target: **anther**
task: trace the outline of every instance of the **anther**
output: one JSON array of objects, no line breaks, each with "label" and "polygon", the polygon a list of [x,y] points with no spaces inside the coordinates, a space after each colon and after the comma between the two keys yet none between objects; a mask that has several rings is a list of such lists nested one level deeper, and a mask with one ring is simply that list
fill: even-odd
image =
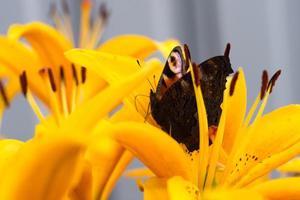
[{"label": "anther", "polygon": [[199,86],[200,84],[200,75],[201,71],[200,73],[200,67],[198,66],[194,63],[193,62],[192,67],[195,78],[195,82],[196,86]]},{"label": "anther", "polygon": [[186,63],[185,66],[185,71],[187,71],[190,65],[191,60],[191,56],[188,45],[186,44],[184,44],[184,48],[185,58]]},{"label": "anther", "polygon": [[46,68],[41,68],[38,73],[39,73],[39,75],[43,77],[44,76],[46,72]]},{"label": "anther", "polygon": [[52,91],[55,92],[56,92],[57,89],[56,86],[53,73],[51,69],[52,68],[48,68],[47,72],[48,71],[49,80],[51,87]]},{"label": "anther", "polygon": [[81,68],[81,83],[84,84],[86,80],[86,71],[87,71],[85,67],[83,65]]},{"label": "anther", "polygon": [[62,66],[60,66],[60,80],[63,82],[65,82],[65,75],[64,70]]},{"label": "anther", "polygon": [[0,81],[0,92],[4,103],[6,107],[9,107],[9,101],[6,93],[5,88],[1,80]]},{"label": "anther", "polygon": [[266,70],[264,70],[262,74],[262,82],[261,86],[260,99],[262,100],[264,97],[268,88],[268,82],[269,82],[268,78],[268,74]]},{"label": "anther", "polygon": [[63,12],[67,14],[71,13],[70,12],[67,0],[61,0],[62,4]]},{"label": "anther", "polygon": [[268,84],[268,87],[270,87],[270,93],[271,93],[273,88],[275,85],[275,84],[281,73],[281,70],[277,70],[279,71],[275,71],[277,72],[273,75]]},{"label": "anther", "polygon": [[233,96],[237,80],[238,80],[239,72],[236,72],[233,77],[231,82],[230,85],[229,95],[232,96]]},{"label": "anther", "polygon": [[57,8],[55,3],[53,1],[50,6],[49,15],[52,16],[56,15],[57,11]]},{"label": "anther", "polygon": [[108,11],[105,3],[102,3],[99,8],[99,15],[105,24],[107,21],[110,13]]},{"label": "anther", "polygon": [[227,43],[224,53],[224,56],[228,58],[229,58],[230,51],[231,47],[230,43]]},{"label": "anther", "polygon": [[22,92],[25,97],[26,97],[28,86],[26,73],[27,72],[23,71],[19,78]]},{"label": "anther", "polygon": [[76,69],[74,64],[72,63],[71,65],[73,77],[75,82],[76,86],[78,86],[79,82]]}]

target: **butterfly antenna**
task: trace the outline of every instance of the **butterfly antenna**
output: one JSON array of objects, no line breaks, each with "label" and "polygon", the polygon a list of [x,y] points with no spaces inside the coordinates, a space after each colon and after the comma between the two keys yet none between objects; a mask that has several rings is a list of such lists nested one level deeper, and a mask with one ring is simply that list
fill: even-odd
[{"label": "butterfly antenna", "polygon": [[[147,80],[152,90],[154,91],[154,87],[153,86],[147,77]],[[140,68],[142,68],[140,64],[139,60],[137,60],[137,64],[138,64]]]},{"label": "butterfly antenna", "polygon": [[230,43],[227,43],[224,53],[224,56],[228,58],[229,58],[230,51],[231,47]]}]

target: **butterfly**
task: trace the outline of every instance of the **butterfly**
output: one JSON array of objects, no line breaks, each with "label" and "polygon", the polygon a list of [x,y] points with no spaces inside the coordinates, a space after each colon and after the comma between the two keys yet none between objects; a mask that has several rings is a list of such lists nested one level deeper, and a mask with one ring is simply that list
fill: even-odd
[{"label": "butterfly", "polygon": [[[186,148],[191,152],[199,149],[199,123],[195,96],[191,74],[189,68],[191,60],[190,53],[186,44],[183,49],[179,46],[173,48],[166,61],[163,71],[156,87],[156,91],[150,90],[150,98],[151,114],[154,119],[163,130],[171,135],[177,142],[185,144]],[[230,49],[230,44],[227,44],[223,55],[213,57],[197,65],[194,63],[199,70],[199,79],[207,114],[207,118],[209,127],[217,127],[218,125],[222,110],[220,107],[223,101],[223,93],[225,89],[226,81],[226,77],[234,72],[231,66],[229,55]]]}]

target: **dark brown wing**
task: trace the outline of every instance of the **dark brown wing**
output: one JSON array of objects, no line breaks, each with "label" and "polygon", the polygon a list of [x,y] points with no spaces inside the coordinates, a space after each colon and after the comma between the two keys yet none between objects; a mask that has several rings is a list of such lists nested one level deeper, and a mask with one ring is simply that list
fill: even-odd
[{"label": "dark brown wing", "polygon": [[222,111],[220,106],[223,101],[223,93],[225,89],[226,83],[226,77],[233,72],[230,61],[229,57],[223,56],[217,56],[207,60],[203,62],[199,65],[201,74],[200,79],[201,87],[206,108],[209,126],[214,125],[218,126],[220,116]]}]

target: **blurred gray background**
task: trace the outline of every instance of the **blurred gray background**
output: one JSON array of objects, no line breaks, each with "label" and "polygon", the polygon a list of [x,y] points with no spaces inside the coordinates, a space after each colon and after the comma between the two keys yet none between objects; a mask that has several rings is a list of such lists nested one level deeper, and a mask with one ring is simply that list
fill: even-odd
[{"label": "blurred gray background", "polygon": [[[282,69],[282,74],[271,97],[267,107],[267,111],[286,104],[300,103],[299,84],[299,77],[300,69],[298,65],[298,58],[300,50],[300,24],[299,20],[300,14],[300,1],[294,0],[264,0],[241,1],[233,0],[211,0],[207,1],[201,0],[112,0],[106,1],[107,5],[111,13],[108,26],[103,35],[103,40],[119,34],[132,33],[147,35],[157,40],[164,40],[171,37],[178,38],[182,43],[186,43],[191,47],[192,58],[199,63],[209,57],[222,54],[226,43],[232,43],[231,59],[234,69],[243,66],[247,78],[249,106],[253,101],[260,89],[261,71],[266,68],[271,74],[278,69]],[[50,0],[15,0],[7,1],[1,0],[0,15],[0,30],[3,35],[11,23],[23,23],[36,20],[50,22],[48,15]],[[32,135],[36,119],[31,110],[23,98],[19,96],[13,103],[11,108],[5,112],[1,132],[11,137],[23,139],[27,139]],[[122,178],[118,183],[110,199],[141,199],[142,195],[137,189],[134,181]],[[70,0],[72,16],[75,20],[74,25],[79,26],[79,0]],[[130,167],[141,166],[136,160]]]}]

